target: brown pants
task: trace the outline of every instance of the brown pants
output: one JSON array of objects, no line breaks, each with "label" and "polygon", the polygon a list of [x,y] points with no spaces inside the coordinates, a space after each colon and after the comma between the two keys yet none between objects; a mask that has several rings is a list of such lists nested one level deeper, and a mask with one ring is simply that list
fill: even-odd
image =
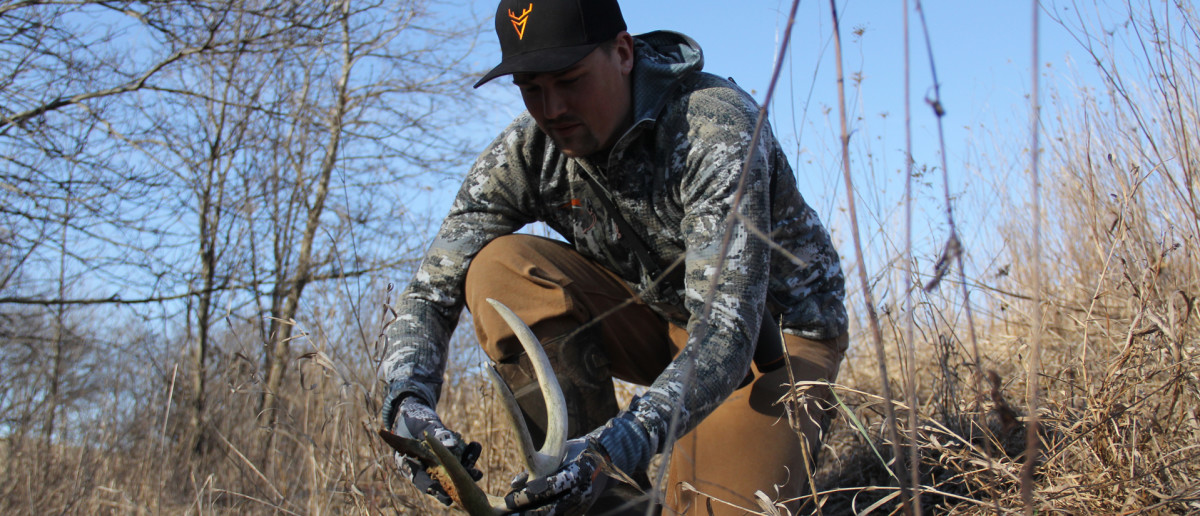
[{"label": "brown pants", "polygon": [[[636,301],[622,306],[635,296],[619,277],[559,242],[529,235],[511,235],[497,239],[482,250],[469,269],[466,282],[466,301],[473,315],[477,336],[486,353],[495,361],[510,360],[522,352],[514,334],[484,300],[492,297],[507,305],[528,324],[543,343],[562,336],[603,314],[610,313],[593,326],[612,376],[635,384],[650,385],[687,342],[687,331],[663,321],[647,306]],[[739,388],[695,429],[674,443],[664,501],[666,514],[683,513],[708,514],[707,503],[717,515],[745,514],[738,506],[758,511],[754,496],[759,490],[794,511],[800,505],[796,500],[806,492],[822,435],[831,415],[828,388],[818,387],[807,392],[809,397],[789,419],[787,404],[777,401],[790,391],[787,367],[761,374],[755,366],[751,382]],[[847,342],[845,337],[828,341],[815,341],[784,335],[795,381],[835,380]],[[685,488],[686,483],[702,494]],[[799,438],[794,423],[805,438]]]}]

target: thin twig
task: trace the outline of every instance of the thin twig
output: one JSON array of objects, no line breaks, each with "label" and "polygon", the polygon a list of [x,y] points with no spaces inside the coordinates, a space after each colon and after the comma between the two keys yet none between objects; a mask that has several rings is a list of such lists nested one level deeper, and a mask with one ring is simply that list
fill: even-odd
[{"label": "thin twig", "polygon": [[[940,88],[929,30],[921,0],[917,0],[917,7],[922,25],[933,83],[933,91],[934,97],[930,102],[936,118],[943,180],[943,191],[946,218],[950,233],[942,259],[953,257],[958,269],[959,282],[962,290],[963,304],[971,347],[973,371],[974,400],[982,400],[984,395],[983,381],[984,373],[972,306],[970,300],[970,289],[966,280],[962,243],[958,238],[950,187],[947,152],[945,141],[944,120],[946,112],[940,93]],[[983,420],[983,410],[976,410],[974,416],[975,426],[986,434],[991,434]],[[990,450],[984,450],[989,471],[994,471],[995,465]],[[993,494],[996,512],[1000,514],[999,497]],[[931,283],[936,284],[941,278],[936,277]]]}]

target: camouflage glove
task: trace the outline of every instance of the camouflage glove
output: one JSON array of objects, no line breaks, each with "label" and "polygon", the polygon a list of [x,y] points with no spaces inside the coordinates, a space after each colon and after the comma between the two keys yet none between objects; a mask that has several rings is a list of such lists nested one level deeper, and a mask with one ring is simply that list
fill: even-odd
[{"label": "camouflage glove", "polygon": [[[474,480],[479,480],[482,476],[482,472],[474,466],[481,453],[481,446],[478,442],[465,443],[459,434],[446,428],[434,410],[415,396],[407,396],[399,404],[392,432],[396,434],[410,439],[423,440],[426,432],[430,433],[458,458]],[[446,505],[451,505],[452,501],[442,486],[428,474],[426,467],[415,459],[396,452],[395,459],[398,467],[420,492],[433,496]]]},{"label": "camouflage glove", "polygon": [[598,443],[589,436],[567,441],[567,458],[559,469],[548,477],[528,481],[526,472],[515,479],[512,485],[513,490],[504,498],[508,509],[523,515],[554,516],[584,514],[610,484],[610,478],[602,472],[602,465],[610,462]]}]

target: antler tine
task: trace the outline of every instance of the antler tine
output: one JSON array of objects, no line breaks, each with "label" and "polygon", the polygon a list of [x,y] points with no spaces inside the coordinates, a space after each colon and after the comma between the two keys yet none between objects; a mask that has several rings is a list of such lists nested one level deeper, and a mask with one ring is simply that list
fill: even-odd
[{"label": "antler tine", "polygon": [[553,472],[561,465],[565,452],[565,443],[567,439],[567,410],[564,396],[544,349],[530,328],[513,312],[501,302],[488,298],[489,302],[513,330],[531,362],[545,401],[548,419],[545,441],[540,449],[534,450],[527,426],[515,397],[493,367],[486,368],[493,383],[504,399],[511,423],[517,431],[522,453],[531,478],[542,478]]}]

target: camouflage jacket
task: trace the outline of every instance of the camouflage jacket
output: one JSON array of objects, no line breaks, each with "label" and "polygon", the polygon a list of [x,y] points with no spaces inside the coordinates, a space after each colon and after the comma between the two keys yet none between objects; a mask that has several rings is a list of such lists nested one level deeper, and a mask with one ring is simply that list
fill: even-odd
[{"label": "camouflage jacket", "polygon": [[[565,237],[578,252],[617,273],[666,319],[688,329],[688,346],[629,409],[650,438],[649,450],[661,451],[673,409],[680,406],[678,436],[692,428],[730,394],[747,373],[763,315],[781,320],[785,332],[813,339],[835,338],[847,329],[842,271],[829,235],[800,194],[785,155],[767,127],[753,150],[750,146],[759,109],[751,97],[727,80],[700,71],[703,60],[698,44],[680,33],[656,32],[635,38],[634,124],[612,148],[606,160],[567,158],[524,112],[482,153],[466,178],[423,263],[395,306],[399,318],[384,332],[389,350],[381,370],[390,387],[389,400],[411,392],[436,406],[446,361],[447,343],[464,305],[464,277],[473,257],[488,241],[540,220]],[[653,279],[634,253],[618,240],[618,228],[581,175],[591,173],[663,268],[682,257],[685,269],[681,282],[650,288]],[[746,155],[752,155],[725,262],[718,274],[716,266]],[[768,235],[779,246],[774,251],[760,235]],[[710,299],[708,321],[701,318]]]}]

